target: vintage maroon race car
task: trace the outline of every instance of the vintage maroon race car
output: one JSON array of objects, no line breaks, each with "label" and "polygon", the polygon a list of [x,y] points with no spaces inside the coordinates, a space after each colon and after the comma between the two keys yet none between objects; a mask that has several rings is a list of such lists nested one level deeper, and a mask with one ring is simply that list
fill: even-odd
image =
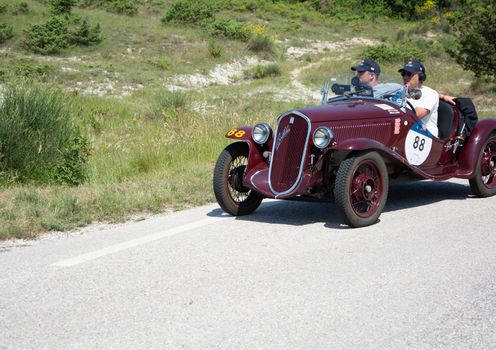
[{"label": "vintage maroon race car", "polygon": [[415,114],[406,99],[406,87],[401,94],[393,99],[379,99],[354,93],[349,93],[329,99],[325,92],[322,105],[289,111],[278,117],[274,132],[267,123],[259,123],[253,127],[236,127],[227,132],[226,137],[239,141],[227,146],[220,155],[215,166],[213,181],[214,194],[223,211],[235,216],[250,214],[259,206],[263,198],[324,200],[334,201],[346,224],[353,227],[367,226],[376,222],[386,203],[390,178],[404,177],[418,179],[446,180],[450,178],[461,178],[469,180],[471,190],[476,196],[487,197],[496,194],[496,119],[483,119],[476,124],[470,135],[462,143],[459,139],[462,120],[461,113],[457,108],[441,101],[438,113],[439,138],[432,136]]}]

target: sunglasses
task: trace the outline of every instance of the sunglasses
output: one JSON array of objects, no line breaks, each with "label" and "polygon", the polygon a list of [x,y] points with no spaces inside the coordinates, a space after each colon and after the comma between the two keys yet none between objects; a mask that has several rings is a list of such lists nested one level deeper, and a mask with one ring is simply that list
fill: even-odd
[{"label": "sunglasses", "polygon": [[406,76],[410,77],[415,74],[413,74],[413,73],[405,71],[402,71],[401,74],[403,77]]}]

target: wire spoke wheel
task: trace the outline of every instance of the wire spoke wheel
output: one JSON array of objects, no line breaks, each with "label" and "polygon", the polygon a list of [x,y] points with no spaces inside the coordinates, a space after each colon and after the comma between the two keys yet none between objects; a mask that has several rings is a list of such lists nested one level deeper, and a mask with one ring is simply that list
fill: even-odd
[{"label": "wire spoke wheel", "polygon": [[248,161],[247,157],[243,156],[239,156],[232,161],[230,165],[229,173],[228,178],[228,189],[231,196],[232,200],[238,203],[242,203],[244,201],[248,198],[251,191],[250,189],[244,187],[242,184],[244,174]]},{"label": "wire spoke wheel", "polygon": [[480,152],[476,169],[475,176],[469,180],[471,191],[476,195],[480,197],[488,197],[496,194],[496,136],[491,136],[482,148]]},{"label": "wire spoke wheel", "polygon": [[376,152],[367,152],[355,157],[351,157],[342,162],[338,170],[334,189],[334,193],[337,206],[345,221],[349,226],[356,227],[360,227],[370,225],[376,222],[384,207],[387,197],[388,185],[389,181],[386,166],[381,156]]},{"label": "wire spoke wheel", "polygon": [[249,214],[258,208],[263,198],[258,192],[248,188],[243,185],[243,180],[248,164],[249,146],[244,142],[238,142],[227,146],[220,155],[216,163],[214,171],[213,184],[214,193],[218,203],[224,211],[234,216],[245,215]]},{"label": "wire spoke wheel", "polygon": [[354,174],[351,183],[350,194],[351,192],[351,204],[356,214],[362,217],[368,217],[373,214],[374,214],[378,207],[382,193],[382,188],[381,179],[379,175],[379,171],[373,162],[365,161],[358,166]]},{"label": "wire spoke wheel", "polygon": [[495,140],[488,143],[484,149],[482,154],[481,165],[480,163],[481,169],[481,174],[483,182],[487,187],[491,189],[496,187],[495,175],[496,171],[496,140]]}]

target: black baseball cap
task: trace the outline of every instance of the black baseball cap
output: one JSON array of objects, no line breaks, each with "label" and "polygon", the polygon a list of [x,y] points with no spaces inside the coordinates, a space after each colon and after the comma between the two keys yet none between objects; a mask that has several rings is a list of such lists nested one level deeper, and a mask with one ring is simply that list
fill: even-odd
[{"label": "black baseball cap", "polygon": [[372,59],[364,59],[359,65],[350,67],[352,68],[350,69],[354,71],[361,72],[367,71],[377,74],[375,75],[379,75],[381,71],[379,64],[378,64]]},{"label": "black baseball cap", "polygon": [[398,70],[398,72],[401,72],[406,71],[414,74],[416,73],[420,73],[420,72],[425,74],[426,73],[425,68],[421,62],[416,60],[411,60],[406,63],[405,63],[404,67]]}]

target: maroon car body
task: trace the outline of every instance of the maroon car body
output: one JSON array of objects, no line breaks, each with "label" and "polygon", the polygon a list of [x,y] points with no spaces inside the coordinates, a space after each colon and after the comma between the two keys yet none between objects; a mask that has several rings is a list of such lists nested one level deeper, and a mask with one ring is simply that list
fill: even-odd
[{"label": "maroon car body", "polygon": [[[468,138],[461,142],[459,138],[462,120],[460,111],[455,107],[440,101],[438,121],[440,137],[434,137],[428,132],[412,110],[387,100],[361,96],[343,96],[328,100],[325,104],[290,111],[278,117],[274,131],[266,124],[233,128],[225,136],[238,141],[228,146],[219,157],[214,173],[214,192],[221,207],[232,215],[247,215],[257,208],[263,198],[335,200],[346,224],[355,227],[370,225],[377,221],[386,201],[390,178],[403,177],[418,179],[444,180],[455,177],[469,180],[472,191],[479,196],[490,196],[496,193],[496,119],[485,119],[478,122]],[[328,134],[327,140],[321,135]],[[262,139],[256,139],[262,134]]]}]

